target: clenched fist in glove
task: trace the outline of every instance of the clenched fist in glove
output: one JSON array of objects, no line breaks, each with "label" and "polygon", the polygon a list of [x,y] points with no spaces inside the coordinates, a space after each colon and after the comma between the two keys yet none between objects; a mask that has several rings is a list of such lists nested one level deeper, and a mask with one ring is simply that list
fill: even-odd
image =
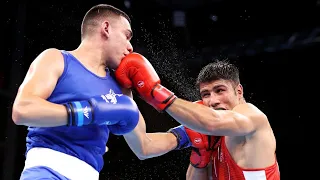
[{"label": "clenched fist in glove", "polygon": [[[215,147],[217,146],[220,139],[220,137],[211,136],[198,133],[193,131],[193,137],[191,137],[189,136],[192,142],[192,149],[190,157],[190,161],[191,165],[197,168],[203,168],[207,167],[207,166],[210,161],[212,153],[216,148]],[[191,134],[191,130],[190,129],[186,131],[190,131],[188,134]]]},{"label": "clenched fist in glove", "polygon": [[218,144],[220,138],[218,137],[210,136],[199,133],[181,125],[174,128],[172,128],[167,132],[169,132],[173,133],[177,138],[177,142],[178,140],[177,146],[174,150],[178,150],[186,148],[191,146],[192,149],[190,158],[190,162],[194,167],[199,168],[203,168],[207,166],[210,161],[211,156],[213,151],[215,148],[216,144]]},{"label": "clenched fist in glove", "polygon": [[[171,129],[168,131],[172,133],[177,137],[178,143],[178,145],[176,149],[182,149],[191,146],[192,149],[190,158],[190,162],[194,167],[199,168],[203,168],[207,167],[207,166],[210,161],[212,153],[217,147],[219,143],[220,137],[211,136],[202,134],[194,131],[188,128],[181,125]],[[193,103],[203,104],[203,102],[201,101],[197,101]],[[184,134],[187,134],[188,138],[185,138]]]},{"label": "clenched fist in glove", "polygon": [[[210,161],[212,153],[217,147],[218,146],[220,141],[220,137],[218,136],[211,136],[202,134],[194,131],[188,128],[186,128],[187,133],[188,132],[192,145],[192,149],[190,157],[190,161],[191,165],[197,168],[203,168],[207,167],[207,166]],[[203,104],[203,101],[200,100],[193,103]]]},{"label": "clenched fist in glove", "polygon": [[132,53],[123,58],[115,72],[115,76],[118,82],[122,87],[127,88],[134,88],[138,92],[139,96],[143,99],[149,104],[159,111],[164,111],[167,107],[171,105],[176,98],[173,92],[164,87],[159,83],[161,83],[160,79],[154,69],[150,63],[145,57],[140,54],[136,53]]}]

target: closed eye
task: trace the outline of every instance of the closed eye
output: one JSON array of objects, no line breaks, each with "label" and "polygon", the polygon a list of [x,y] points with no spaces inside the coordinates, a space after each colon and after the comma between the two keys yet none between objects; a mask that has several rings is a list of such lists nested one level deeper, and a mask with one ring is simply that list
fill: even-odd
[{"label": "closed eye", "polygon": [[127,30],[126,36],[128,40],[131,40],[133,36],[133,32],[131,30]]},{"label": "closed eye", "polygon": [[203,98],[207,98],[206,97],[210,96],[210,93],[205,93],[201,94],[202,99]]},{"label": "closed eye", "polygon": [[221,89],[218,89],[214,92],[219,93],[221,93],[225,90]]}]

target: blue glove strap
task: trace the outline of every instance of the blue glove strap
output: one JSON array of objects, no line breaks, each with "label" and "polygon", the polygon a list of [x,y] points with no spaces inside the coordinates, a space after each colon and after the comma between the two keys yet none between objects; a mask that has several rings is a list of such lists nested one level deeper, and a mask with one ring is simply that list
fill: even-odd
[{"label": "blue glove strap", "polygon": [[91,124],[93,120],[93,113],[90,102],[88,101],[74,101],[76,102],[71,102],[64,105],[67,107],[68,113],[68,125],[71,126],[81,126]]},{"label": "blue glove strap", "polygon": [[190,147],[192,144],[187,133],[186,133],[185,129],[183,125],[181,125],[174,128],[171,128],[168,132],[172,133],[176,136],[177,140],[177,144],[178,144],[176,148],[174,149],[177,150],[178,150]]}]

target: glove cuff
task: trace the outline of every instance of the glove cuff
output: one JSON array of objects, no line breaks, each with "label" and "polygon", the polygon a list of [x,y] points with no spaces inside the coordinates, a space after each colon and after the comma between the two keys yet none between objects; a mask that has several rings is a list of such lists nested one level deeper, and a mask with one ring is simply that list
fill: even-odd
[{"label": "glove cuff", "polygon": [[74,118],[73,118],[72,114],[72,110],[70,106],[71,106],[70,103],[65,103],[67,104],[61,104],[66,108],[67,112],[67,126],[75,126]]},{"label": "glove cuff", "polygon": [[177,97],[174,95],[175,94],[160,84],[156,84],[153,88],[151,92],[151,95],[153,99],[152,106],[156,108],[159,112],[163,112],[164,111],[175,101]]},{"label": "glove cuff", "polygon": [[70,126],[81,126],[91,124],[93,120],[93,114],[91,106],[92,106],[90,102],[88,101],[74,101],[76,102],[71,102],[63,104],[66,107],[68,115],[68,120],[67,125]]},{"label": "glove cuff", "polygon": [[185,131],[184,126],[180,125],[180,126],[173,128],[172,128],[167,131],[171,133],[176,137],[177,141],[177,147],[173,150],[179,150],[187,148],[191,146],[191,142],[186,132]]}]

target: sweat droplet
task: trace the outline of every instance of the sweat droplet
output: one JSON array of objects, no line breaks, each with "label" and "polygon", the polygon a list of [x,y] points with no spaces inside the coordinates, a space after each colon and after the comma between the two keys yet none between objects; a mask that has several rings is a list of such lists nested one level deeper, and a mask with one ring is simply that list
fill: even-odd
[{"label": "sweat droplet", "polygon": [[[165,23],[159,22],[160,27],[158,30],[159,35],[149,33],[146,29],[141,29],[144,34],[140,39],[140,41],[144,41],[149,55],[146,57],[151,63],[161,79],[166,81],[172,88],[171,90],[180,95],[181,97],[191,101],[197,100],[198,94],[197,90],[194,85],[195,83],[195,78],[190,77],[188,72],[189,72],[187,65],[183,64],[188,57],[186,55],[187,53],[180,49],[178,49],[175,43],[175,35],[169,30],[165,27]],[[194,57],[193,53],[190,55]]]}]

